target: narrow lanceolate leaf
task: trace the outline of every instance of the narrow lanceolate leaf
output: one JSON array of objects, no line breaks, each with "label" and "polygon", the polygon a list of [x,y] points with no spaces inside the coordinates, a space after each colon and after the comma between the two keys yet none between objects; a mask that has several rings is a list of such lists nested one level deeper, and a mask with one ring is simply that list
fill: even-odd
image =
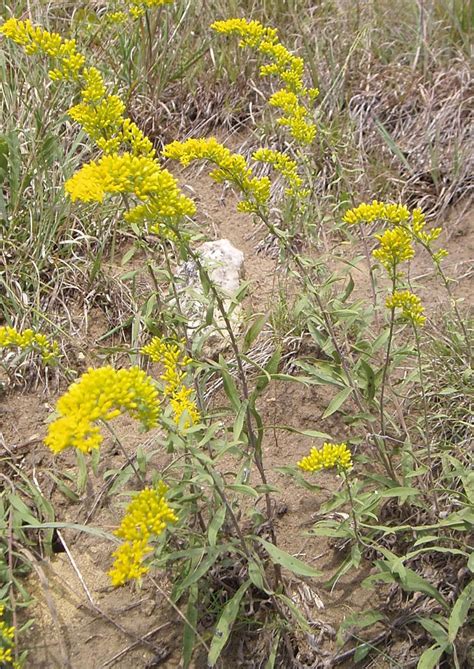
[{"label": "narrow lanceolate leaf", "polygon": [[189,594],[186,615],[187,622],[184,627],[183,636],[183,669],[188,669],[190,665],[196,634],[196,628],[198,617],[197,599],[198,597],[198,585],[194,584],[189,590]]},{"label": "narrow lanceolate leaf", "polygon": [[209,544],[212,548],[216,546],[217,537],[218,533],[222,526],[224,522],[226,515],[226,507],[222,504],[217,510],[209,526],[208,531],[208,536]]},{"label": "narrow lanceolate leaf", "polygon": [[273,544],[259,537],[255,537],[264,547],[274,563],[278,564],[295,574],[301,576],[316,578],[320,576],[321,572],[317,570],[286,552],[278,548]]},{"label": "narrow lanceolate leaf", "polygon": [[244,342],[243,344],[244,352],[248,351],[251,346],[258,336],[262,330],[266,322],[267,322],[268,314],[265,313],[258,316],[256,318],[245,334],[244,337]]},{"label": "narrow lanceolate leaf", "polygon": [[439,660],[443,654],[446,648],[435,645],[425,651],[420,658],[417,665],[417,669],[434,669],[437,665]]},{"label": "narrow lanceolate leaf", "polygon": [[351,394],[353,389],[348,387],[347,387],[342,390],[332,399],[322,417],[324,419],[328,417],[337,411],[344,403]]},{"label": "narrow lanceolate leaf", "polygon": [[448,625],[448,633],[450,642],[454,642],[459,630],[465,623],[470,609],[474,602],[474,582],[471,581],[462,592],[454,605],[449,618]]},{"label": "narrow lanceolate leaf", "polygon": [[208,667],[214,667],[229,637],[236,619],[240,607],[240,603],[244,595],[250,584],[250,581],[243,583],[231,599],[227,603],[224,607],[215,628],[208,657]]}]

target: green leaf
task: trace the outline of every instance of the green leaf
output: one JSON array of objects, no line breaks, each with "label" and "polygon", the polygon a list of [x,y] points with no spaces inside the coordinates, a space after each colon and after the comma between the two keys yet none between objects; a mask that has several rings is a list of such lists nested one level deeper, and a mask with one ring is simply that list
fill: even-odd
[{"label": "green leaf", "polygon": [[465,623],[470,609],[474,601],[474,583],[472,580],[462,592],[455,603],[450,615],[448,623],[449,640],[452,644],[455,640],[459,630]]},{"label": "green leaf", "polygon": [[234,409],[238,414],[241,402],[238,390],[234,380],[227,370],[227,366],[224,360],[220,358],[220,364],[219,371],[223,381],[224,390]]},{"label": "green leaf", "polygon": [[322,417],[323,420],[328,417],[337,411],[344,403],[351,394],[354,389],[347,387],[342,390],[332,399]]},{"label": "green leaf", "polygon": [[192,571],[179,583],[177,585],[175,592],[175,600],[178,601],[182,594],[192,585],[204,576],[209,570],[215,562],[219,554],[219,551],[215,549],[210,549],[206,558],[201,561],[196,568]]},{"label": "green leaf", "polygon": [[375,374],[371,366],[365,361],[361,359],[360,364],[361,368],[364,374],[365,380],[366,381],[365,392],[369,401],[373,400],[375,396],[376,387],[375,380]]},{"label": "green leaf", "polygon": [[443,654],[446,648],[435,645],[425,651],[421,656],[417,665],[417,669],[433,669],[437,666],[438,662]]},{"label": "green leaf", "polygon": [[208,530],[208,538],[210,546],[215,547],[218,533],[222,526],[224,522],[226,515],[226,508],[223,503],[217,510],[212,520],[209,525]]},{"label": "green leaf", "polygon": [[276,633],[272,643],[271,650],[267,661],[265,665],[264,669],[274,669],[279,645],[281,632],[278,630]]},{"label": "green leaf", "polygon": [[234,441],[239,441],[241,437],[245,419],[247,415],[248,404],[248,400],[244,400],[241,404],[234,422],[233,429],[233,437]]},{"label": "green leaf", "polygon": [[417,496],[421,494],[421,492],[419,489],[412,487],[408,487],[394,486],[385,491],[380,493],[380,497],[384,498],[399,497],[402,504],[406,501],[408,497],[413,496]]},{"label": "green leaf", "polygon": [[357,663],[364,659],[373,648],[372,644],[366,643],[362,643],[364,644],[359,645],[356,650],[354,654],[354,662]]},{"label": "green leaf", "polygon": [[468,564],[467,565],[472,574],[473,572],[474,574],[474,551],[470,556],[468,560]]},{"label": "green leaf", "polygon": [[242,484],[227,484],[227,488],[251,497],[258,498],[259,494],[255,489],[250,486]]},{"label": "green leaf", "polygon": [[258,336],[265,325],[268,318],[268,314],[264,313],[256,317],[253,323],[246,332],[244,336],[243,347],[243,352],[248,351],[252,344]]},{"label": "green leaf", "polygon": [[280,346],[278,346],[267,363],[263,369],[266,373],[258,377],[256,383],[256,392],[259,394],[266,388],[275,374],[277,373],[282,354],[282,350]]},{"label": "green leaf", "polygon": [[198,609],[196,605],[198,597],[198,585],[194,584],[189,590],[189,594],[186,613],[186,620],[189,621],[185,623],[183,633],[183,669],[188,669],[190,665],[196,634],[196,629],[198,618]]},{"label": "green leaf", "polygon": [[446,646],[448,643],[448,635],[446,629],[439,623],[432,619],[428,618],[419,618],[418,621],[423,628],[428,632],[436,643],[441,646]]},{"label": "green leaf", "polygon": [[365,629],[372,626],[378,622],[387,618],[380,612],[374,609],[364,611],[355,613],[345,617],[338,630],[336,637],[337,648],[343,646],[346,641],[346,636],[344,633],[350,628],[355,627],[358,629]]},{"label": "green leaf", "polygon": [[241,585],[237,591],[224,607],[216,625],[208,656],[208,667],[214,667],[228,639],[240,608],[240,603],[244,595],[250,584],[250,580]]},{"label": "green leaf", "polygon": [[272,591],[266,587],[264,578],[265,572],[264,568],[260,560],[257,556],[253,556],[253,558],[249,561],[248,565],[248,569],[249,577],[253,584],[259,589],[268,594],[272,594]]},{"label": "green leaf", "polygon": [[280,565],[295,574],[300,576],[304,576],[314,578],[321,576],[321,572],[317,570],[291,555],[275,546],[275,545],[259,537],[255,537],[264,547],[270,556],[273,562]]}]

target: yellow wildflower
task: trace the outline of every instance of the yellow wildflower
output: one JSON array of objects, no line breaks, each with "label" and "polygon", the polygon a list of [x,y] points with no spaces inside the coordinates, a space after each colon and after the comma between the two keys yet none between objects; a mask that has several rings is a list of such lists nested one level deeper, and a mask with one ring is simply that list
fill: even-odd
[{"label": "yellow wildflower", "polygon": [[287,180],[289,187],[286,192],[290,195],[296,195],[303,196],[305,193],[301,188],[303,181],[299,175],[296,162],[291,159],[287,156],[279,151],[265,148],[261,148],[253,153],[252,157],[254,161],[270,164],[276,170],[281,173],[283,177]]},{"label": "yellow wildflower", "polygon": [[183,352],[181,347],[174,343],[166,343],[158,337],[154,337],[150,343],[141,349],[142,353],[149,356],[152,361],[162,364],[164,369],[161,379],[165,382],[164,394],[169,397],[174,420],[180,426],[182,415],[186,415],[183,426],[184,430],[199,422],[200,414],[195,402],[191,398],[193,390],[185,386],[184,381],[186,375],[184,369],[191,361]]},{"label": "yellow wildflower", "polygon": [[148,571],[148,567],[143,565],[143,560],[152,549],[149,543],[150,537],[160,535],[165,529],[168,524],[176,522],[178,518],[166,502],[165,495],[169,488],[161,481],[156,489],[147,488],[137,494],[127,508],[119,528],[113,533],[126,541],[112,554],[116,559],[109,575],[114,586],[122,585],[128,580],[139,578]]},{"label": "yellow wildflower", "polygon": [[143,565],[143,560],[150,551],[150,547],[146,538],[139,541],[129,542],[123,543],[111,556],[115,558],[113,567],[109,572],[112,584],[115,587],[123,585],[127,580],[138,579],[148,572],[149,568]]},{"label": "yellow wildflower", "polygon": [[102,76],[98,69],[94,67],[84,68],[82,75],[84,80],[84,85],[81,91],[81,95],[84,102],[88,103],[93,102],[98,102],[106,95],[106,87]]},{"label": "yellow wildflower", "polygon": [[134,418],[140,421],[144,429],[148,430],[157,424],[159,409],[158,392],[151,378],[142,370],[137,367],[116,370],[108,366],[96,369],[90,369],[77,381],[70,386],[68,390],[58,401],[56,407],[59,417],[49,425],[48,433],[44,443],[56,454],[69,447],[74,447],[83,452],[88,452],[99,447],[103,440],[97,421],[109,421],[126,411]]},{"label": "yellow wildflower", "polygon": [[345,214],[342,220],[346,223],[350,225],[361,223],[372,223],[378,220],[387,222],[404,228],[409,231],[413,238],[428,246],[439,237],[442,231],[442,227],[436,227],[427,232],[425,230],[426,222],[425,217],[421,209],[417,208],[411,211],[404,205],[385,203],[375,200],[370,204],[362,203],[358,207],[348,210]]},{"label": "yellow wildflower", "polygon": [[376,239],[380,242],[380,246],[373,251],[373,256],[386,268],[389,273],[393,274],[396,268],[401,262],[409,260],[414,256],[414,250],[411,241],[411,235],[407,230],[398,226],[387,230],[382,234],[375,235]]},{"label": "yellow wildflower", "polygon": [[129,12],[131,16],[135,19],[137,19],[144,15],[147,9],[151,9],[165,4],[170,4],[175,0],[131,0],[129,8]]},{"label": "yellow wildflower", "polygon": [[402,309],[402,317],[406,320],[411,321],[413,325],[423,326],[427,318],[423,314],[424,310],[419,297],[407,290],[403,291],[396,291],[391,295],[386,297],[386,307],[389,309]]},{"label": "yellow wildflower", "polygon": [[218,183],[228,181],[235,185],[245,197],[238,205],[239,211],[244,211],[248,213],[257,212],[262,208],[266,207],[270,194],[270,180],[266,177],[258,178],[253,176],[252,170],[248,166],[243,156],[233,153],[213,138],[205,139],[190,139],[184,142],[175,141],[165,146],[163,150],[163,156],[179,161],[184,167],[196,160],[206,160],[216,165],[217,169],[213,170],[209,175]]},{"label": "yellow wildflower", "polygon": [[439,266],[441,260],[447,256],[448,256],[448,252],[446,249],[442,248],[433,254],[432,258],[435,264]]},{"label": "yellow wildflower", "polygon": [[374,200],[370,204],[364,203],[355,208],[348,210],[343,217],[343,221],[350,225],[361,223],[371,223],[378,220],[398,224],[406,221],[410,218],[410,213],[407,207],[403,205],[388,204]]},{"label": "yellow wildflower", "polygon": [[114,534],[120,538],[129,541],[139,541],[143,538],[147,538],[154,534],[156,536],[162,533],[168,523],[177,522],[177,517],[167,503],[165,497],[168,488],[163,482],[159,482],[157,490],[146,488],[137,495],[134,498],[127,507],[126,512],[119,527]]},{"label": "yellow wildflower", "polygon": [[13,652],[15,633],[15,628],[9,625],[2,619],[4,614],[5,608],[4,604],[0,604],[0,665],[11,665],[15,668],[20,666],[13,660]]},{"label": "yellow wildflower", "polygon": [[339,444],[331,443],[324,443],[322,449],[312,448],[309,455],[301,460],[296,464],[302,469],[309,472],[314,472],[323,469],[329,469],[337,467],[339,469],[346,470],[352,468],[352,462],[351,453],[347,446],[344,442]]},{"label": "yellow wildflower", "polygon": [[0,32],[13,41],[23,47],[24,51],[28,55],[39,53],[54,59],[57,63],[57,67],[50,71],[50,77],[54,80],[64,79],[76,82],[85,63],[85,57],[76,50],[75,39],[63,40],[59,34],[49,32],[40,27],[34,26],[29,19],[22,21],[11,17],[0,26]]},{"label": "yellow wildflower", "polygon": [[0,32],[7,37],[24,48],[25,52],[30,55],[40,52],[52,57],[55,57],[59,55],[63,41],[60,35],[56,33],[51,33],[39,27],[33,26],[30,20],[21,21],[15,18],[10,18],[0,26]]},{"label": "yellow wildflower", "polygon": [[191,397],[193,393],[192,389],[182,385],[173,394],[170,398],[170,404],[174,413],[174,420],[178,426],[181,424],[181,419],[184,414],[185,417],[182,428],[186,429],[199,422],[200,420],[200,415],[195,402]]},{"label": "yellow wildflower", "polygon": [[[69,109],[67,114],[75,121],[79,123],[87,134],[95,141],[102,139],[112,139],[120,130],[123,124],[123,114],[125,106],[118,96],[112,95],[104,97],[100,102],[95,101],[93,105],[83,102]],[[90,95],[90,90],[87,86],[85,94]],[[119,140],[116,149],[120,143],[120,138],[116,138]]]},{"label": "yellow wildflower", "polygon": [[152,143],[144,134],[132,120],[128,119],[124,119],[121,133],[122,137],[122,141],[128,143],[130,146],[134,155],[142,155],[150,157],[154,157],[155,153]]},{"label": "yellow wildflower", "polygon": [[145,199],[154,193],[165,192],[172,185],[176,186],[176,182],[170,174],[162,169],[152,158],[135,156],[129,153],[117,154],[115,153],[101,157],[98,162],[93,161],[85,165],[70,179],[65,183],[65,188],[73,200],[102,202],[106,194],[123,193],[132,193],[141,199]]},{"label": "yellow wildflower", "polygon": [[40,353],[45,364],[55,361],[59,357],[60,353],[59,345],[56,341],[50,342],[46,336],[40,333],[35,333],[32,329],[27,329],[21,332],[9,326],[0,326],[0,348],[6,348],[15,347],[26,351],[31,350],[36,351]]},{"label": "yellow wildflower", "polygon": [[115,24],[120,24],[124,23],[127,19],[128,18],[126,13],[122,11],[118,11],[114,12],[108,12],[105,17],[105,18],[108,23]]},{"label": "yellow wildflower", "polygon": [[255,49],[265,56],[271,62],[260,67],[260,76],[277,75],[284,84],[284,88],[271,96],[270,105],[282,109],[286,115],[278,120],[278,124],[289,128],[291,136],[302,144],[309,144],[313,141],[316,134],[316,126],[311,120],[308,108],[320,92],[315,88],[306,88],[303,81],[304,73],[304,63],[303,59],[292,54],[278,39],[278,34],[276,29],[264,26],[257,21],[248,21],[244,19],[229,19],[224,21],[217,21],[210,26],[217,32],[225,34],[238,35],[242,38],[239,47],[250,47]]}]

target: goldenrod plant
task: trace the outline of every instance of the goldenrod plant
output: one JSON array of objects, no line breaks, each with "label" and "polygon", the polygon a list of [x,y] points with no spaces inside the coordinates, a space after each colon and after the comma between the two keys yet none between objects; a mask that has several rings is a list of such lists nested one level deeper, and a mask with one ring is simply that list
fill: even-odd
[{"label": "goldenrod plant", "polygon": [[[99,477],[98,457],[106,457],[109,435],[125,462],[108,493],[112,502],[127,498],[113,534],[107,571],[113,588],[156,587],[183,620],[182,667],[192,667],[198,652],[206,653],[208,667],[231,666],[229,639],[257,631],[263,641],[256,662],[269,668],[301,666],[300,639],[315,632],[307,610],[295,596],[294,584],[302,579],[308,587],[333,587],[348,571],[364,568],[369,588],[379,581],[398,587],[402,597],[417,592],[405,617],[375,610],[342,621],[332,662],[363,661],[394,631],[423,628],[435,644],[422,639],[419,669],[434,668],[441,657],[461,668],[461,634],[473,599],[472,586],[464,584],[449,595],[419,567],[423,556],[453,555],[459,574],[473,573],[468,534],[472,526],[472,482],[469,472],[467,401],[459,389],[470,382],[470,331],[443,265],[448,252],[438,244],[443,231],[419,209],[388,198],[348,207],[357,194],[347,193],[320,225],[305,226],[323,204],[315,198],[319,148],[314,103],[318,96],[312,64],[283,45],[276,29],[250,17],[215,20],[208,30],[212,61],[222,45],[215,33],[234,37],[264,60],[258,73],[280,86],[266,95],[274,130],[244,155],[206,132],[179,140],[147,133],[131,112],[167,57],[165,42],[153,43],[165,11],[179,18],[174,35],[185,26],[190,6],[167,0],[114,2],[97,15],[97,31],[116,28],[111,54],[103,55],[92,35],[83,38],[78,20],[74,40],[44,28],[27,18],[7,18],[0,27],[3,38],[24,50],[39,90],[46,89],[68,112],[61,137],[70,158],[45,163],[60,176],[59,206],[87,220],[87,227],[69,243],[85,243],[111,218],[112,239],[102,239],[94,271],[98,273],[103,258],[115,269],[117,248],[124,249],[123,264],[140,252],[153,286],[144,303],[121,327],[121,347],[99,348],[79,370],[63,370],[68,386],[61,389],[44,438],[60,473],[73,448],[79,471],[76,489],[60,484],[76,500],[86,489],[89,468]],[[240,199],[237,209],[263,228],[279,252],[278,280],[298,320],[301,347],[284,369],[286,333],[272,332],[272,351],[263,362],[255,358],[253,347],[267,324],[268,315],[250,316],[242,337],[232,318],[232,309],[243,300],[244,290],[229,299],[213,281],[196,246],[207,232],[195,221],[197,205],[171,170],[174,164],[187,168],[199,160],[211,165],[214,183],[231,185]],[[264,441],[281,428],[324,442],[277,471],[292,485],[320,491],[309,535],[332,537],[342,557],[334,572],[324,582],[310,555],[305,561],[282,549],[278,531],[274,478]],[[9,576],[3,599],[18,582],[12,566],[16,543],[24,543],[26,528],[46,531],[51,546],[54,510],[37,489],[34,514],[17,500],[22,471],[10,464],[9,491],[0,493],[0,529],[11,527],[8,545],[0,535],[0,570]],[[283,381],[324,388],[325,407],[314,418],[314,429],[266,424],[261,407],[268,388]],[[410,268],[419,253],[426,253],[449,296],[448,324],[439,336],[433,326],[436,316],[421,283],[414,282]],[[61,343],[32,328],[21,330],[1,325],[0,347],[40,353],[44,365],[61,364]],[[116,428],[125,413],[151,438],[156,448],[173,456],[160,470],[141,447],[131,454]],[[201,280],[204,322],[190,333],[182,296],[188,289],[176,265],[191,266]],[[21,657],[13,626],[0,621],[0,663],[17,667]],[[7,221],[17,221],[32,177],[8,174],[17,192]],[[202,354],[211,323],[226,333],[227,349],[213,357]],[[139,66],[122,62],[113,78],[109,61],[136,38]],[[39,255],[58,267],[63,259],[61,238],[53,235]],[[366,272],[372,286],[372,300],[358,294],[355,279]],[[222,382],[222,400],[217,408],[207,392],[210,378]],[[356,628],[369,630],[374,623],[384,626],[384,635],[363,639]],[[9,322],[23,296],[8,292]],[[165,568],[172,586],[166,592],[154,576]],[[328,476],[334,483],[332,493],[310,482]],[[456,449],[443,431],[447,421],[456,437]],[[38,298],[30,312],[39,315],[44,303]],[[59,104],[49,105],[47,114],[60,116]],[[336,429],[323,433],[330,418],[337,419]],[[334,170],[342,162],[332,145]],[[449,421],[442,412],[449,397]],[[120,34],[129,21],[131,34]]]}]

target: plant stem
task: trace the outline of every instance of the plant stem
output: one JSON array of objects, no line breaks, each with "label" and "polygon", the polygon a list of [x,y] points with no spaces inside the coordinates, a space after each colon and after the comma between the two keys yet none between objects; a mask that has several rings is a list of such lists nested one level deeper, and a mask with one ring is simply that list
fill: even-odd
[{"label": "plant stem", "polygon": [[416,346],[418,366],[420,380],[422,399],[424,417],[423,438],[427,449],[429,468],[429,475],[435,510],[438,517],[439,517],[439,507],[437,495],[434,482],[433,471],[433,461],[431,447],[431,436],[429,428],[428,414],[428,410],[425,389],[424,378],[422,366],[420,340],[418,329],[413,321],[412,324],[416,341]]}]

